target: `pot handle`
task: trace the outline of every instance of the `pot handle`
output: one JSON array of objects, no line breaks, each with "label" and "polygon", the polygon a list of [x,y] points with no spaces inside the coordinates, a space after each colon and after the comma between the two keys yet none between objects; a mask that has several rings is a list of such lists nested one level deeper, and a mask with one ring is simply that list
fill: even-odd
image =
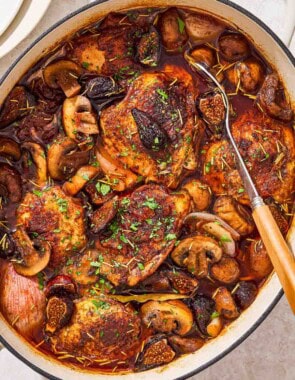
[{"label": "pot handle", "polygon": [[293,0],[285,0],[286,4],[286,17],[284,21],[284,27],[286,31],[286,36],[284,41],[283,41],[288,47],[291,41],[292,37],[292,36],[295,31],[295,1]]}]

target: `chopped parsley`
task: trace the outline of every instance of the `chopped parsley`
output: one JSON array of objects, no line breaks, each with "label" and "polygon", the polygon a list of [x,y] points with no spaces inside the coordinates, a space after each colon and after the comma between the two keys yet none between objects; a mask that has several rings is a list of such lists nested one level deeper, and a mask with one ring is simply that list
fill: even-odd
[{"label": "chopped parsley", "polygon": [[82,62],[82,67],[86,69],[88,69],[90,65],[90,63],[88,62],[84,62],[86,61]]},{"label": "chopped parsley", "polygon": [[33,189],[33,194],[34,194],[39,197],[41,197],[43,194],[43,192],[39,190]]},{"label": "chopped parsley", "polygon": [[165,238],[166,241],[170,241],[176,239],[177,238],[176,234],[172,233],[170,233],[166,235]]},{"label": "chopped parsley", "polygon": [[94,306],[95,306],[96,310],[100,309],[107,310],[110,308],[110,304],[104,301],[99,300],[99,301],[97,300],[93,300],[91,301]]},{"label": "chopped parsley", "polygon": [[142,272],[145,268],[144,264],[139,262],[138,265],[138,267]]},{"label": "chopped parsley", "polygon": [[182,19],[178,17],[178,19],[177,17],[179,31],[182,35],[183,33],[185,28],[185,24],[183,20]]},{"label": "chopped parsley", "polygon": [[143,202],[142,205],[147,207],[151,209],[151,210],[155,210],[155,209],[159,208],[159,204],[156,202],[154,198],[146,198],[146,201]]}]

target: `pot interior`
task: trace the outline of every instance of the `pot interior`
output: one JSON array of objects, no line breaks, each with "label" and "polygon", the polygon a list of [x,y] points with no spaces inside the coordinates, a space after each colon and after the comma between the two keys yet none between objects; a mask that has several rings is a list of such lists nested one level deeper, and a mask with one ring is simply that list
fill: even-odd
[{"label": "pot interior", "polygon": [[[10,69],[2,80],[1,84],[0,103],[4,100],[6,96],[24,73],[38,60],[66,37],[88,24],[96,21],[111,11],[118,11],[140,7],[185,7],[210,13],[236,26],[247,35],[264,55],[278,70],[284,82],[291,99],[295,101],[295,85],[294,64],[284,50],[271,35],[266,32],[264,28],[238,9],[230,5],[228,1],[206,0],[194,0],[193,5],[191,0],[109,0],[95,3],[69,16],[63,21],[54,26],[34,43]],[[207,344],[199,351],[182,357],[166,366],[135,374],[126,375],[130,380],[134,379],[148,380],[152,375],[153,380],[162,379],[173,379],[190,375],[201,370],[221,357],[249,335],[265,317],[280,297],[281,287],[276,275],[272,275],[262,288],[253,304],[219,336]],[[44,374],[53,376],[60,379],[105,379],[107,374],[100,375],[89,371],[85,372],[66,366],[41,354],[28,345],[7,323],[0,315],[0,334],[9,347],[17,356],[22,358],[25,362]],[[295,227],[291,227],[288,237],[292,242],[294,252],[295,232]],[[110,375],[116,379],[121,379],[121,375]]]}]

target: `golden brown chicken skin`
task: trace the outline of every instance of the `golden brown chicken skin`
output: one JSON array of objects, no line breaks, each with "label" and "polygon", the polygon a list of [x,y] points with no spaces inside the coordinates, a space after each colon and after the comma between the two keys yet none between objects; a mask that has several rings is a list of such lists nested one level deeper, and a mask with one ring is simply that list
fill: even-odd
[{"label": "golden brown chicken skin", "polygon": [[[266,197],[272,196],[276,201],[282,203],[290,200],[294,191],[295,165],[295,142],[293,133],[291,128],[280,122],[270,118],[263,114],[257,111],[249,111],[244,114],[233,123],[232,128],[232,133],[245,162],[261,196]],[[241,178],[236,168],[236,163],[234,154],[229,144],[225,139],[211,144],[206,152],[204,161],[203,176],[204,180],[209,184],[216,195],[222,195],[226,194],[231,195],[237,199],[242,203],[250,203],[245,193]]]},{"label": "golden brown chicken skin", "polygon": [[104,276],[115,285],[126,285],[133,286],[155,272],[159,266],[166,258],[173,248],[179,233],[184,218],[190,210],[190,198],[187,192],[182,192],[170,194],[163,188],[157,185],[144,185],[129,195],[120,199],[118,211],[116,216],[103,232],[96,243],[97,251],[97,257],[94,263],[96,273]]},{"label": "golden brown chicken skin", "polygon": [[174,66],[166,66],[163,72],[145,72],[136,79],[130,87],[126,96],[121,102],[102,111],[100,120],[101,124],[103,142],[109,153],[113,158],[117,159],[127,167],[137,174],[144,177],[148,181],[152,181],[163,184],[171,188],[176,188],[182,177],[196,169],[197,161],[194,149],[201,136],[201,132],[195,119],[195,107],[194,102],[197,92],[192,78],[184,69]]},{"label": "golden brown chicken skin", "polygon": [[66,261],[68,257],[84,248],[86,244],[85,226],[84,219],[84,210],[79,200],[68,196],[62,191],[60,187],[56,186],[51,188],[39,191],[28,192],[25,196],[17,211],[17,225],[23,227],[27,233],[43,238],[51,244],[51,256],[49,265],[53,268],[60,266]]},{"label": "golden brown chicken skin", "polygon": [[69,354],[75,357],[85,357],[91,360],[106,360],[111,361],[115,360],[119,361],[125,360],[134,355],[136,351],[141,343],[139,338],[141,322],[134,309],[129,305],[126,306],[116,301],[106,297],[98,298],[84,298],[76,301],[74,313],[68,326],[61,329],[50,339],[52,349],[56,353],[60,352]]},{"label": "golden brown chicken skin", "polygon": [[136,64],[132,56],[135,42],[135,29],[129,25],[121,26],[115,26],[117,27],[106,28],[98,35],[89,35],[81,37],[75,41],[74,49],[71,51],[70,56],[73,60],[83,67],[90,71],[105,75],[115,75],[117,79],[128,78],[132,78],[141,67],[137,64]]}]

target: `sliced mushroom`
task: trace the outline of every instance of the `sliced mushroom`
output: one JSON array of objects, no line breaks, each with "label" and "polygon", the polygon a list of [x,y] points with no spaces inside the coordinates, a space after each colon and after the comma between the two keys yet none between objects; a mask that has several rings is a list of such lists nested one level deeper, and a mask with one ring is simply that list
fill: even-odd
[{"label": "sliced mushroom", "polygon": [[158,65],[160,59],[161,49],[160,37],[156,29],[152,26],[147,34],[143,35],[140,40],[137,47],[137,53],[139,61],[144,65],[154,67]]},{"label": "sliced mushroom", "polygon": [[249,58],[244,61],[236,63],[235,67],[226,71],[226,75],[229,81],[238,89],[244,92],[249,93],[255,93],[258,89],[262,83],[264,78],[264,70],[262,64],[257,60],[253,58]]},{"label": "sliced mushroom", "polygon": [[36,166],[36,178],[34,181],[38,186],[43,187],[46,185],[47,179],[47,163],[45,151],[39,144],[31,142],[27,142],[23,144],[22,143],[22,147],[26,149],[30,152],[34,162]]},{"label": "sliced mushroom", "polygon": [[120,191],[120,192],[133,187],[137,182],[137,176],[131,171],[125,168],[116,160],[111,157],[106,150],[100,143],[96,150],[96,156],[101,168],[105,175],[109,178],[112,185],[112,189],[115,191]]},{"label": "sliced mushroom", "polygon": [[252,282],[245,281],[241,281],[235,289],[234,288],[233,294],[236,304],[243,310],[250,306],[255,299],[258,291],[256,285]]},{"label": "sliced mushroom", "polygon": [[254,272],[255,277],[260,278],[266,277],[268,275],[272,272],[273,268],[273,266],[263,243],[261,239],[257,238],[251,242],[249,256],[251,270]]},{"label": "sliced mushroom", "polygon": [[225,108],[223,99],[220,93],[216,92],[211,92],[205,93],[198,99],[198,108],[204,121],[208,124],[214,126],[218,126],[224,122],[225,114]]},{"label": "sliced mushroom", "polygon": [[12,139],[2,136],[0,136],[0,156],[2,156],[13,159],[14,161],[18,161],[20,159],[21,155],[21,151],[17,142],[16,142]]},{"label": "sliced mushroom", "polygon": [[70,320],[73,313],[74,307],[73,301],[67,297],[63,297],[53,296],[48,300],[46,308],[46,321],[45,332],[51,334],[55,333],[58,330],[65,326]]},{"label": "sliced mushroom", "polygon": [[252,233],[255,227],[251,214],[245,207],[240,204],[233,198],[229,196],[221,196],[216,199],[213,208],[213,212],[217,215],[227,223],[242,236],[248,235]]},{"label": "sliced mushroom", "polygon": [[[219,313],[216,313],[218,316],[214,317],[214,312],[211,316],[211,321],[207,326],[207,333],[210,337],[214,338],[214,337],[218,336],[223,327],[223,323],[221,318],[219,316]],[[212,317],[213,314],[213,319]]]},{"label": "sliced mushroom", "polygon": [[32,242],[25,230],[20,227],[14,232],[13,237],[17,250],[21,257],[21,263],[14,263],[14,267],[17,273],[26,276],[34,276],[45,268],[48,264],[50,259],[51,249],[49,244],[44,240],[36,239]]},{"label": "sliced mushroom", "polygon": [[168,337],[168,340],[171,345],[178,353],[182,354],[195,352],[196,351],[204,345],[204,341],[200,338],[185,338],[175,335],[171,335],[173,336]]},{"label": "sliced mushroom", "polygon": [[185,14],[184,18],[185,22],[186,30],[193,42],[209,41],[215,39],[219,33],[220,33],[224,30],[224,26],[218,21],[209,15],[192,13],[191,12]]},{"label": "sliced mushroom", "polygon": [[60,60],[50,64],[44,69],[43,74],[44,80],[49,87],[56,88],[61,88],[67,97],[71,97],[77,95],[80,91],[81,87],[78,82],[78,78],[81,73],[81,68],[77,64],[72,61],[66,60]]},{"label": "sliced mushroom", "polygon": [[215,310],[215,301],[210,298],[206,296],[202,295],[197,295],[194,299],[192,303],[192,310],[193,308],[196,323],[202,335],[207,335],[207,327],[211,320],[211,316]]},{"label": "sliced mushroom", "polygon": [[237,281],[240,275],[240,269],[238,263],[234,258],[226,257],[222,257],[220,261],[217,263],[213,264],[210,270],[211,276],[218,281],[223,282],[221,283],[229,284],[233,283]]},{"label": "sliced mushroom", "polygon": [[218,244],[215,240],[209,237],[203,236],[194,236],[196,237],[188,238],[182,240],[172,253],[171,256],[174,262],[181,267],[185,266],[188,270],[198,278],[204,278],[208,276],[208,268],[209,262],[213,263],[219,261],[222,256],[222,250]]},{"label": "sliced mushroom", "polygon": [[162,40],[164,46],[167,51],[172,52],[179,51],[185,44],[188,38],[185,28],[185,24],[175,8],[171,8],[164,12],[161,16],[159,22],[159,26],[161,34]]},{"label": "sliced mushroom", "polygon": [[35,102],[32,96],[27,92],[23,86],[15,86],[5,100],[3,105],[1,109],[0,118],[0,128],[6,127],[13,122],[28,114],[32,109]]},{"label": "sliced mushroom", "polygon": [[51,178],[58,180],[61,180],[69,178],[72,175],[82,166],[88,163],[89,159],[89,151],[80,151],[78,148],[77,143],[68,137],[63,137],[58,139],[48,148],[48,170]]},{"label": "sliced mushroom", "polygon": [[67,296],[76,294],[77,290],[76,286],[70,277],[65,275],[57,275],[48,282],[46,286],[45,291],[46,297],[50,297],[54,295],[67,295]]},{"label": "sliced mushroom", "polygon": [[232,319],[237,318],[240,314],[232,296],[228,289],[224,287],[219,287],[216,291],[213,297],[216,303],[216,310],[223,316],[228,319]]},{"label": "sliced mushroom", "polygon": [[94,178],[101,172],[99,167],[88,165],[79,168],[73,177],[68,181],[63,184],[63,190],[69,195],[73,196],[77,194],[90,180]]},{"label": "sliced mushroom", "polygon": [[150,301],[144,304],[141,308],[141,312],[143,323],[147,326],[151,326],[155,331],[168,333],[169,332],[173,332],[177,334],[182,336],[187,334],[191,329],[193,325],[193,316],[191,311],[182,301],[176,300],[166,301],[161,302],[157,301]]},{"label": "sliced mushroom", "polygon": [[235,256],[236,252],[235,242],[231,234],[222,226],[214,222],[208,222],[210,223],[206,223],[202,224],[202,229],[204,230],[218,239],[222,246],[224,250],[224,252],[230,256]]},{"label": "sliced mushroom", "polygon": [[248,42],[246,38],[242,34],[230,32],[225,32],[219,37],[218,42],[219,53],[225,60],[230,62],[239,61],[246,58],[250,55],[250,47]]},{"label": "sliced mushroom", "polygon": [[168,136],[165,130],[158,125],[148,114],[134,107],[131,111],[133,117],[136,123],[140,139],[145,148],[157,151],[161,149],[165,148],[168,142]]},{"label": "sliced mushroom", "polygon": [[156,336],[149,339],[145,344],[143,350],[140,354],[136,363],[136,371],[142,371],[154,368],[167,363],[171,362],[175,357],[175,353],[171,347],[168,343],[166,338],[161,335],[160,336]]},{"label": "sliced mushroom", "polygon": [[16,203],[20,201],[22,197],[22,186],[21,177],[17,170],[5,163],[0,163],[0,196],[3,196],[4,198],[8,198],[11,202]]},{"label": "sliced mushroom", "polygon": [[203,211],[207,209],[210,205],[211,201],[211,194],[209,186],[201,182],[200,180],[196,179],[192,179],[185,183],[182,188],[187,190],[191,197],[193,201],[194,207],[194,211]]},{"label": "sliced mushroom", "polygon": [[119,204],[118,200],[118,196],[114,196],[113,198],[108,201],[101,207],[95,211],[91,217],[91,228],[92,232],[97,233],[107,226],[106,225],[115,217],[115,216],[118,210]]},{"label": "sliced mushroom", "polygon": [[79,95],[74,97],[65,99],[62,110],[63,127],[68,137],[75,141],[79,142],[80,137],[79,133],[89,136],[88,135],[98,134],[99,132],[97,121],[95,114],[93,113],[91,103],[87,97]]},{"label": "sliced mushroom", "polygon": [[288,122],[292,120],[293,116],[293,112],[289,104],[286,100],[285,91],[283,85],[280,83],[278,75],[275,72],[266,76],[263,84],[257,96],[258,101],[263,110],[270,116],[277,119]]}]

